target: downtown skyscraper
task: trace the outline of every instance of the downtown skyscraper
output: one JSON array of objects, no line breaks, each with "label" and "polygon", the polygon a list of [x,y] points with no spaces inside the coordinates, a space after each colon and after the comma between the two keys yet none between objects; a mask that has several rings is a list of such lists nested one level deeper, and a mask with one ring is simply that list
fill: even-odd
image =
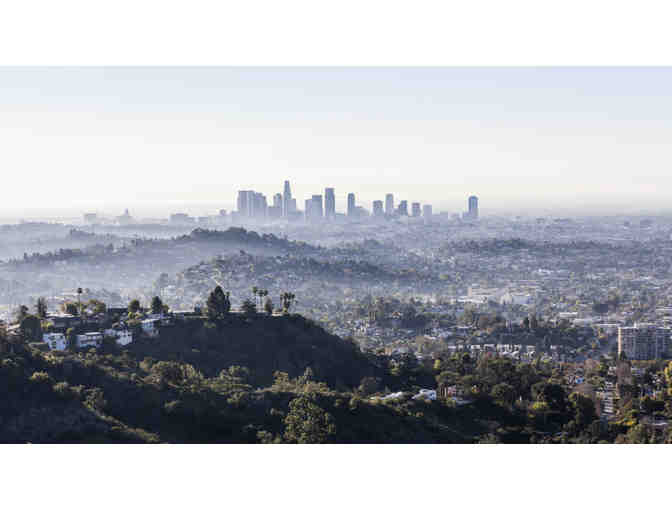
[{"label": "downtown skyscraper", "polygon": [[335,217],[336,212],[335,211],[335,192],[334,188],[325,188],[324,202],[325,208],[325,216],[327,219],[331,219]]}]

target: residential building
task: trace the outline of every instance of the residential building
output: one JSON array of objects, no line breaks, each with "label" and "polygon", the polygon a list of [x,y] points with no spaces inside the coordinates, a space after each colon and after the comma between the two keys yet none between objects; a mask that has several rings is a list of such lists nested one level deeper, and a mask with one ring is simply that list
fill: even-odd
[{"label": "residential building", "polygon": [[412,216],[415,217],[420,217],[421,215],[421,204],[417,202],[413,202],[412,205]]},{"label": "residential building", "polygon": [[63,333],[43,333],[43,342],[47,343],[51,350],[57,350],[62,351],[66,349],[67,345],[67,339]]},{"label": "residential building", "polygon": [[630,327],[618,327],[618,352],[619,358],[622,353],[630,360],[649,360],[662,358],[670,353],[670,336],[671,330],[668,328],[662,328],[654,324],[648,324],[640,323]]},{"label": "residential building", "polygon": [[118,345],[123,346],[130,344],[133,340],[133,335],[131,330],[127,329],[108,329],[103,332],[107,336],[115,338]]},{"label": "residential building", "polygon": [[77,335],[77,343],[78,347],[82,348],[91,347],[99,347],[102,343],[103,338],[103,334],[99,332],[89,332],[83,334]]}]

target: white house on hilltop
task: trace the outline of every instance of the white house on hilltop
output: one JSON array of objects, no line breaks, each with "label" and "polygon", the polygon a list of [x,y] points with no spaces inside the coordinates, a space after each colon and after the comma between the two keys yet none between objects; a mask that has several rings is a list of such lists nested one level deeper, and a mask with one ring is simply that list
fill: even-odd
[{"label": "white house on hilltop", "polygon": [[51,350],[57,350],[61,351],[66,349],[67,345],[67,341],[65,335],[62,333],[43,333],[43,342],[47,343]]}]

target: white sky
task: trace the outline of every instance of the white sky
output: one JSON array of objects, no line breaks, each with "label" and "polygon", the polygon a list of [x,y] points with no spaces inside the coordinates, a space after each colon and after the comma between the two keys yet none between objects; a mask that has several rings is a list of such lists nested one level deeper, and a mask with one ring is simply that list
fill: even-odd
[{"label": "white sky", "polygon": [[371,202],[393,191],[395,198],[434,204],[436,209],[461,210],[470,194],[480,195],[482,209],[609,206],[612,210],[668,208],[671,184],[672,68],[189,68],[0,68],[0,161],[4,191],[0,214],[34,216],[56,209],[119,214],[125,206],[142,212],[180,210],[199,214],[233,206],[237,189],[255,189],[270,195],[282,190],[283,179],[290,179],[298,202],[330,185],[336,188],[337,208],[343,209],[347,192],[354,191],[360,204],[370,209]]}]

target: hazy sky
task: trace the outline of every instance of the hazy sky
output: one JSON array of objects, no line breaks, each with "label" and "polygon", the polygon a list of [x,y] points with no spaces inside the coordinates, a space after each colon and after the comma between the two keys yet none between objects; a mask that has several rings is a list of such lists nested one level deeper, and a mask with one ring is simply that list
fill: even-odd
[{"label": "hazy sky", "polygon": [[220,207],[231,208],[238,189],[255,189],[269,196],[282,189],[283,179],[290,179],[299,202],[327,186],[336,187],[337,207],[343,209],[347,192],[356,191],[358,202],[366,207],[389,191],[398,199],[433,203],[437,209],[462,210],[469,194],[479,194],[482,209],[601,205],[647,209],[667,208],[672,184],[672,68],[118,68],[0,68],[0,162],[4,191],[0,211],[5,216],[16,210],[27,217],[53,208],[121,213],[124,206],[141,212],[179,210],[195,213],[214,212]]}]

